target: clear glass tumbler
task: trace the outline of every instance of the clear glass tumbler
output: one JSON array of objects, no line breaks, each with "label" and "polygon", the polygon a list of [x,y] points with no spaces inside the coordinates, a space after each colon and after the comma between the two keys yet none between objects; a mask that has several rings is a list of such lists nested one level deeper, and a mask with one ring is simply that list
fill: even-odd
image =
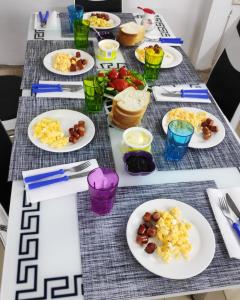
[{"label": "clear glass tumbler", "polygon": [[194,127],[188,122],[181,120],[173,120],[173,121],[169,123],[168,128],[167,137],[165,147],[165,151],[164,155],[166,160],[174,161],[178,161],[182,159],[186,152],[188,147],[188,145],[194,132]]},{"label": "clear glass tumbler", "polygon": [[91,210],[95,213],[99,215],[104,215],[109,213],[112,209],[114,202],[118,185],[119,179],[118,175],[115,170],[108,168],[100,167],[91,171],[87,177],[89,189],[91,205]]}]

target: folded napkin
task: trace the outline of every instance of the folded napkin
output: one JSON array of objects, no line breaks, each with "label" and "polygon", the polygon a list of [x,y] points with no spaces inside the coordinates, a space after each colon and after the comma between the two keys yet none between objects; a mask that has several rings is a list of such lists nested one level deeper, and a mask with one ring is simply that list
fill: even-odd
[{"label": "folded napkin", "polygon": [[[34,13],[34,30],[57,30],[58,26],[59,28],[58,12],[56,11],[51,11],[49,15],[46,26],[45,27],[41,27],[41,21],[40,23],[39,13],[37,12]],[[43,10],[43,13],[45,13],[45,10]]]},{"label": "folded napkin", "polygon": [[171,97],[163,96],[162,93],[172,92],[177,91],[179,91],[183,89],[207,89],[207,86],[204,84],[193,85],[187,84],[183,84],[181,85],[173,85],[159,86],[155,86],[152,88],[154,97],[156,101],[167,102],[177,102],[196,103],[211,103],[211,100],[209,99],[189,98],[177,97]]},{"label": "folded napkin", "polygon": [[[28,189],[27,184],[25,185],[27,198],[27,202],[31,202],[33,203],[42,201],[50,199],[59,198],[71,194],[88,190],[87,176],[82,178],[77,178],[62,182],[31,190]],[[73,167],[77,165],[82,162],[76,162],[69,164],[61,165],[27,171],[22,171],[23,178],[34,175],[52,171],[57,170],[63,168],[69,168]],[[98,167],[98,162],[94,159],[90,160],[91,164],[89,167],[79,173],[92,170]],[[46,180],[55,178],[57,178],[53,176],[42,180]],[[65,175],[59,175],[56,177],[62,177]],[[75,174],[73,173],[65,172],[68,174]]]},{"label": "folded napkin", "polygon": [[[4,209],[0,203],[0,224],[2,225],[6,225],[7,227],[8,223],[8,217]],[[0,231],[0,239],[1,239],[4,246],[5,248],[7,236],[7,231]]]},{"label": "folded napkin", "polygon": [[[82,89],[76,92],[65,91],[61,92],[54,92],[42,93],[38,93],[37,92],[36,97],[47,97],[54,98],[52,97],[61,98],[78,98],[82,99],[85,98],[84,94],[84,90],[82,87]],[[44,81],[40,80],[39,83],[40,84],[57,84],[74,85],[72,86],[78,85],[82,85],[83,87],[83,82],[81,81],[74,82],[62,81]]]},{"label": "folded napkin", "polygon": [[[235,187],[237,188],[221,189],[207,189],[207,193],[210,201],[211,206],[223,238],[228,252],[230,257],[233,258],[240,259],[240,240],[238,236],[236,235],[229,222],[223,214],[219,207],[219,202],[218,198],[221,197],[227,193],[231,196],[235,203],[238,208],[240,209],[240,187]],[[238,222],[237,218],[236,218],[235,222]]]}]

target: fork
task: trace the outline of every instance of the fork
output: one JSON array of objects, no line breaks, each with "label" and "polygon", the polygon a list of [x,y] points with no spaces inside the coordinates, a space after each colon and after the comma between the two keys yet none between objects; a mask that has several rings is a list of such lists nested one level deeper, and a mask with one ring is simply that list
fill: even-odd
[{"label": "fork", "polygon": [[225,197],[220,197],[219,200],[219,206],[223,214],[227,219],[231,225],[233,229],[234,229],[240,239],[240,226],[239,224],[234,222],[234,218],[233,214],[228,205]]},{"label": "fork", "polygon": [[90,161],[86,161],[86,162],[80,164],[74,167],[69,168],[61,169],[55,171],[47,172],[35,175],[29,176],[24,178],[24,182],[27,183],[33,182],[36,181],[49,177],[57,175],[63,174],[67,171],[72,173],[76,173],[81,171],[87,168],[91,165],[91,163]]},{"label": "fork", "polygon": [[0,231],[7,231],[7,225],[4,225],[0,224]]}]

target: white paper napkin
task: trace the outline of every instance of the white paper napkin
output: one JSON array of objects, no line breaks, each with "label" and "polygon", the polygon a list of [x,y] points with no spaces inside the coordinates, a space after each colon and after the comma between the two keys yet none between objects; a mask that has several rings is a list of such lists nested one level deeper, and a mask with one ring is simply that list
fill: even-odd
[{"label": "white paper napkin", "polygon": [[[62,182],[31,190],[28,189],[27,184],[25,184],[27,198],[27,202],[31,202],[33,203],[51,199],[58,198],[71,194],[88,190],[87,176],[82,178],[77,178]],[[76,166],[81,162],[76,162],[74,163],[68,164],[55,166],[27,171],[22,171],[23,178],[34,175],[52,171],[57,170],[63,168],[70,168]],[[92,159],[90,166],[79,173],[84,172],[92,170],[98,167],[98,163],[97,163],[96,159]],[[58,177],[62,177],[65,175],[59,175],[54,177],[49,177],[44,180],[52,179]],[[75,174],[73,173],[66,172],[66,174]]]},{"label": "white paper napkin", "polygon": [[[217,222],[225,243],[227,249],[230,257],[233,258],[240,259],[240,239],[234,231],[231,226],[231,225],[223,214],[219,207],[219,202],[218,198],[221,197],[227,193],[231,196],[235,203],[238,208],[240,209],[240,187],[235,187],[237,188],[223,189],[207,189],[207,192],[214,215]],[[239,221],[237,219],[233,221]]]},{"label": "white paper napkin", "polygon": [[[38,93],[37,92],[36,97],[48,97],[55,98],[53,97],[60,98],[81,98],[81,99],[85,98],[84,94],[84,90],[82,87],[82,89],[76,92],[65,91],[61,92],[56,92],[42,93]],[[74,82],[60,81],[39,81],[39,84],[57,84],[74,85],[72,86],[78,85],[79,87],[79,85],[83,86],[83,82],[81,81]]]},{"label": "white paper napkin", "polygon": [[155,100],[157,101],[166,102],[176,102],[195,103],[211,103],[211,100],[209,99],[187,98],[177,97],[171,97],[163,96],[162,93],[167,93],[168,90],[170,92],[179,91],[183,89],[207,89],[207,86],[204,84],[192,85],[186,84],[182,84],[184,85],[173,85],[159,86],[155,86],[152,88]]}]

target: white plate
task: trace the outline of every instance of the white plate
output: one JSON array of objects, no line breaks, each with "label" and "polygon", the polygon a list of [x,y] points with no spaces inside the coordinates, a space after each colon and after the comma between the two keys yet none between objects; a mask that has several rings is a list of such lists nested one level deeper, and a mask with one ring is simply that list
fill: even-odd
[{"label": "white plate", "polygon": [[[74,151],[82,148],[88,144],[93,138],[95,134],[95,127],[91,119],[87,116],[79,112],[71,110],[63,109],[53,110],[41,114],[34,118],[30,123],[28,127],[28,136],[32,143],[39,148],[51,152],[55,152],[59,153],[68,152]],[[62,129],[64,134],[68,136],[68,130],[81,120],[85,122],[85,135],[78,140],[75,144],[69,143],[64,147],[59,149],[51,147],[46,144],[42,143],[39,139],[35,138],[33,134],[33,126],[39,121],[44,118],[50,118],[55,119],[60,121]]]},{"label": "white plate", "polygon": [[[197,133],[195,131],[188,146],[191,148],[202,149],[210,148],[215,146],[222,142],[225,136],[225,129],[221,121],[213,115],[212,114],[200,109],[191,107],[179,107],[181,108],[195,113],[198,112],[204,112],[207,114],[206,118],[211,118],[214,122],[214,123],[218,128],[218,132],[212,134],[211,138],[207,140],[204,140],[201,132]],[[167,118],[167,114],[169,113],[166,113],[162,120],[162,126],[165,133],[167,134],[168,127]]]},{"label": "white plate", "polygon": [[143,49],[148,46],[157,44],[163,49],[164,53],[164,57],[162,63],[161,68],[171,68],[181,64],[181,63],[183,59],[182,55],[179,51],[174,48],[170,46],[159,43],[149,42],[145,42],[139,46],[135,51],[135,56],[141,63],[145,63],[144,62],[139,56],[137,52],[137,49]]},{"label": "white plate", "polygon": [[114,29],[112,28],[118,27],[121,23],[121,19],[116,15],[111,13],[98,11],[92,11],[94,12],[90,12],[84,13],[83,18],[84,19],[89,19],[92,13],[104,13],[109,15],[110,20],[112,24],[110,27],[101,27],[89,26],[92,28],[103,30]]},{"label": "white plate", "polygon": [[[127,224],[127,230],[126,232],[128,245],[133,255],[141,265],[154,274],[171,279],[184,279],[193,277],[205,270],[211,262],[214,256],[215,250],[215,238],[211,227],[202,214],[192,207],[182,202],[171,199],[156,199],[144,203],[136,208],[131,215]],[[183,219],[185,219],[192,224],[189,234],[189,238],[192,245],[192,250],[190,253],[189,260],[182,258],[178,259],[174,259],[168,263],[164,263],[157,253],[149,254],[145,252],[143,247],[136,243],[136,238],[137,230],[140,224],[143,223],[142,218],[146,211],[153,212],[156,210],[167,210],[174,207],[177,207],[181,210]]]},{"label": "white plate", "polygon": [[[43,61],[43,63],[46,69],[53,73],[66,76],[70,76],[83,74],[87,72],[93,68],[94,64],[95,64],[94,59],[91,55],[84,51],[75,49],[59,49],[47,54],[44,58]],[[87,63],[84,69],[75,71],[76,72],[62,72],[57,70],[53,68],[53,57],[58,53],[59,53],[62,52],[70,55],[71,56],[75,56],[76,52],[80,52],[81,56],[81,59],[86,59],[87,61]]]}]

